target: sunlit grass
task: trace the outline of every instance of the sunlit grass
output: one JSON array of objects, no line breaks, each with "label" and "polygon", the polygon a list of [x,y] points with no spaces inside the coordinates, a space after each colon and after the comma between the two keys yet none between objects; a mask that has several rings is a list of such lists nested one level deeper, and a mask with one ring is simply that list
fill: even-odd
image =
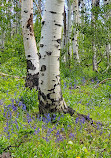
[{"label": "sunlit grass", "polygon": [[[78,158],[76,157],[85,158],[98,158],[105,157],[110,158],[111,156],[110,145],[111,147],[111,137],[110,133],[111,129],[111,98],[110,94],[111,88],[111,82],[109,81],[97,88],[93,88],[98,84],[98,79],[86,79],[85,77],[73,76],[64,78],[64,74],[61,74],[62,80],[61,80],[63,96],[68,106],[70,106],[79,113],[87,115],[92,118],[95,122],[93,126],[88,122],[83,119],[84,118],[79,118],[76,114],[72,117],[68,114],[64,115],[57,114],[53,116],[56,121],[51,121],[51,116],[47,115],[44,117],[38,117],[38,108],[37,91],[33,90],[26,89],[24,86],[24,79],[19,79],[4,76],[0,77],[1,86],[0,89],[1,93],[0,94],[0,153],[10,151],[12,156],[16,158],[46,158],[44,157],[51,158],[49,157],[58,158]],[[17,75],[22,72],[19,68],[17,73],[14,72],[12,75]],[[17,65],[15,65],[15,70],[17,69]],[[8,72],[8,70],[5,71]]]}]

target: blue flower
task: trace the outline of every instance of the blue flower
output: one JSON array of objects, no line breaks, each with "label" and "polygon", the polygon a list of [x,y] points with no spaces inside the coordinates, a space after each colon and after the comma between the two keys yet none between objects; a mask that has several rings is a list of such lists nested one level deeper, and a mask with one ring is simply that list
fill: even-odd
[{"label": "blue flower", "polygon": [[22,108],[25,112],[26,108],[26,106],[27,105],[23,104]]},{"label": "blue flower", "polygon": [[74,137],[74,133],[70,133],[69,135],[70,139],[71,137],[73,141]]}]

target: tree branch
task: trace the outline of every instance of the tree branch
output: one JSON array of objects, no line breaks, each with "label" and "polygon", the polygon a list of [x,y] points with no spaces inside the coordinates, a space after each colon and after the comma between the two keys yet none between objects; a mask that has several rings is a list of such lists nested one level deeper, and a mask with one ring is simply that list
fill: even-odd
[{"label": "tree branch", "polygon": [[5,76],[14,78],[19,79],[25,79],[25,77],[23,77],[15,76],[7,74],[0,72],[0,76],[6,77]]},{"label": "tree branch", "polygon": [[102,84],[108,80],[111,80],[111,78],[106,78],[108,79],[105,79],[96,85],[94,88],[98,88],[100,85],[101,84]]}]

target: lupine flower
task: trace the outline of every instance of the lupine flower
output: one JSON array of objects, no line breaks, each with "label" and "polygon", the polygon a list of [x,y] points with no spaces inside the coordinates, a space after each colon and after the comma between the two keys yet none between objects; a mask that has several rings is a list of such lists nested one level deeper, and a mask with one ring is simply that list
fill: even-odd
[{"label": "lupine flower", "polygon": [[9,139],[10,137],[10,133],[8,131],[7,135],[8,134],[7,138]]},{"label": "lupine flower", "polygon": [[74,89],[76,89],[76,84],[74,84]]},{"label": "lupine flower", "polygon": [[64,131],[64,128],[61,128],[62,131]]},{"label": "lupine flower", "polygon": [[72,141],[74,139],[74,135],[75,134],[71,133],[69,134],[69,138],[72,138]]},{"label": "lupine flower", "polygon": [[50,135],[52,131],[52,129],[50,127],[47,132],[47,136],[51,136]]},{"label": "lupine flower", "polygon": [[56,136],[60,135],[60,133],[58,129],[56,135]]},{"label": "lupine flower", "polygon": [[40,132],[40,128],[39,127],[36,131],[35,129],[35,134],[38,134]]},{"label": "lupine flower", "polygon": [[80,120],[81,122],[82,123],[84,124],[85,122],[85,118],[84,117]]},{"label": "lupine flower", "polygon": [[67,87],[66,82],[64,84],[64,89]]},{"label": "lupine flower", "polygon": [[79,120],[78,116],[75,121],[76,125],[77,124]]},{"label": "lupine flower", "polygon": [[58,129],[56,135],[57,140],[56,138],[55,142],[58,142],[63,141],[64,138],[62,136],[59,131]]},{"label": "lupine flower", "polygon": [[91,82],[94,83],[94,79],[92,79]]},{"label": "lupine flower", "polygon": [[50,114],[46,114],[48,115],[44,115],[46,116],[46,121],[47,119],[46,123],[52,122],[51,121],[51,119]]},{"label": "lupine flower", "polygon": [[86,82],[85,77],[83,77],[82,82],[85,83]]},{"label": "lupine flower", "polygon": [[19,113],[18,111],[16,116],[18,119]]},{"label": "lupine flower", "polygon": [[46,142],[49,142],[49,139],[47,137],[43,137],[44,140],[45,138]]},{"label": "lupine flower", "polygon": [[26,108],[26,105],[24,104],[23,103],[22,108],[25,112]]},{"label": "lupine flower", "polygon": [[21,100],[18,104],[19,107],[22,106],[23,102],[22,104]]},{"label": "lupine flower", "polygon": [[13,111],[16,111],[17,109],[17,107],[12,104]]},{"label": "lupine flower", "polygon": [[67,125],[68,128],[72,127],[70,126],[72,125]]},{"label": "lupine flower", "polygon": [[1,98],[0,103],[0,105],[3,105],[3,102]]},{"label": "lupine flower", "polygon": [[70,86],[72,90],[72,83],[70,83]]},{"label": "lupine flower", "polygon": [[29,124],[32,120],[30,115],[29,114],[28,112],[27,115],[27,119]]}]

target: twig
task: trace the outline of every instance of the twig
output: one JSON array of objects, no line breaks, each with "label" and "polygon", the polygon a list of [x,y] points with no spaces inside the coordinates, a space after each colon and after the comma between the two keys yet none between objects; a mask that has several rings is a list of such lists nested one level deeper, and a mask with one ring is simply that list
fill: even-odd
[{"label": "twig", "polygon": [[6,77],[5,76],[14,78],[19,79],[25,79],[25,77],[23,77],[15,76],[7,74],[0,72],[0,76]]},{"label": "twig", "polygon": [[40,14],[41,14],[42,11],[41,10],[37,4],[35,0],[34,1],[34,2],[36,6],[37,7]]},{"label": "twig", "polygon": [[98,88],[100,84],[102,84],[108,80],[111,80],[111,78],[106,78],[108,79],[105,79],[96,85],[94,88]]}]

